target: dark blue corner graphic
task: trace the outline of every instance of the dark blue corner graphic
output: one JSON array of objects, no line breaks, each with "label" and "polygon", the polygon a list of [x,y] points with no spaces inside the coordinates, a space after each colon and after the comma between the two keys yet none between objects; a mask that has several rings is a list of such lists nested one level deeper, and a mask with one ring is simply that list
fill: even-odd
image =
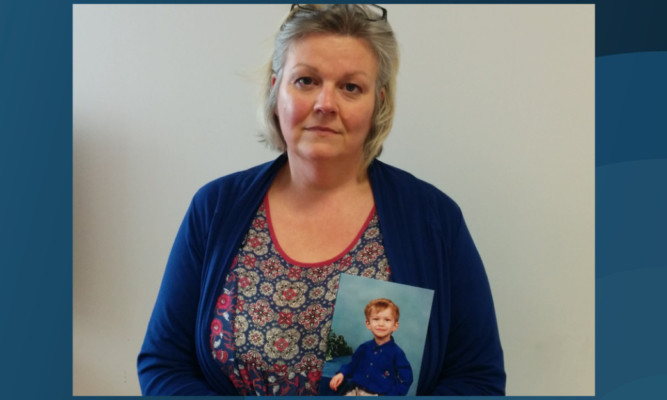
[{"label": "dark blue corner graphic", "polygon": [[663,0],[600,0],[596,2],[596,55],[600,56],[623,53],[653,51],[667,51],[667,2]]}]

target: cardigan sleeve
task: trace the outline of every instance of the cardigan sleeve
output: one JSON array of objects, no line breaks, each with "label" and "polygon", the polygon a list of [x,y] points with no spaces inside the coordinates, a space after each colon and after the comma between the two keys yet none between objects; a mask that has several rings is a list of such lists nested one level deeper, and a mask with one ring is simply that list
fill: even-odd
[{"label": "cardigan sleeve", "polygon": [[195,342],[197,311],[201,288],[202,265],[210,215],[213,210],[204,206],[205,200],[199,199],[196,194],[179,229],[169,257],[157,299],[148,326],[146,335],[137,361],[139,380],[143,395],[216,395],[214,391],[205,379],[198,362]]},{"label": "cardigan sleeve", "polygon": [[459,223],[448,248],[449,252],[451,289],[451,323],[444,361],[439,381],[432,394],[441,395],[504,395],[506,379],[503,356],[490,286],[481,259],[459,209]]}]

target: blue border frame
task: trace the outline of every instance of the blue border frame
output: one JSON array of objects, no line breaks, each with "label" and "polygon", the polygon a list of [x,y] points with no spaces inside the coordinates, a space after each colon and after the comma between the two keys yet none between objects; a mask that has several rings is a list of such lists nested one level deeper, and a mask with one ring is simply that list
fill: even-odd
[{"label": "blue border frame", "polygon": [[[5,367],[0,375],[0,386],[8,399],[71,397],[72,382],[72,2],[56,0],[4,0],[0,2],[0,181],[2,185],[0,215],[0,352]],[[667,358],[664,284],[667,280],[667,264],[664,247],[667,242],[667,184],[667,116],[667,73],[667,2],[660,0],[612,0],[596,2],[596,216],[596,397],[610,399],[660,396],[667,378]]]}]

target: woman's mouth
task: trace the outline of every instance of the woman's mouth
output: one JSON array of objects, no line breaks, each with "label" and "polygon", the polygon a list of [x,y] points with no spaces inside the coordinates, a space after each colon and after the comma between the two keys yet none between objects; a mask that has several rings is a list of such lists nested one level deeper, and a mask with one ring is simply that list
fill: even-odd
[{"label": "woman's mouth", "polygon": [[332,128],[324,126],[309,126],[305,128],[305,129],[312,132],[321,133],[331,133],[335,134],[339,132],[338,131]]}]

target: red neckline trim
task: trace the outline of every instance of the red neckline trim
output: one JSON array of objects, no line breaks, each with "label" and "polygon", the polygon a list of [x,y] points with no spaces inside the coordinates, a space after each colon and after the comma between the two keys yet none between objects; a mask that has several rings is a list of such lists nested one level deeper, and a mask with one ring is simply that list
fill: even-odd
[{"label": "red neckline trim", "polygon": [[360,230],[350,244],[340,253],[332,258],[321,262],[309,263],[301,262],[292,258],[283,250],[278,241],[274,231],[271,216],[268,197],[268,192],[265,196],[263,203],[265,208],[266,216],[271,239],[277,251],[285,260],[291,264],[302,267],[309,268],[319,267],[329,265],[343,258],[356,244],[369,225],[375,213],[375,205],[374,205]]}]

